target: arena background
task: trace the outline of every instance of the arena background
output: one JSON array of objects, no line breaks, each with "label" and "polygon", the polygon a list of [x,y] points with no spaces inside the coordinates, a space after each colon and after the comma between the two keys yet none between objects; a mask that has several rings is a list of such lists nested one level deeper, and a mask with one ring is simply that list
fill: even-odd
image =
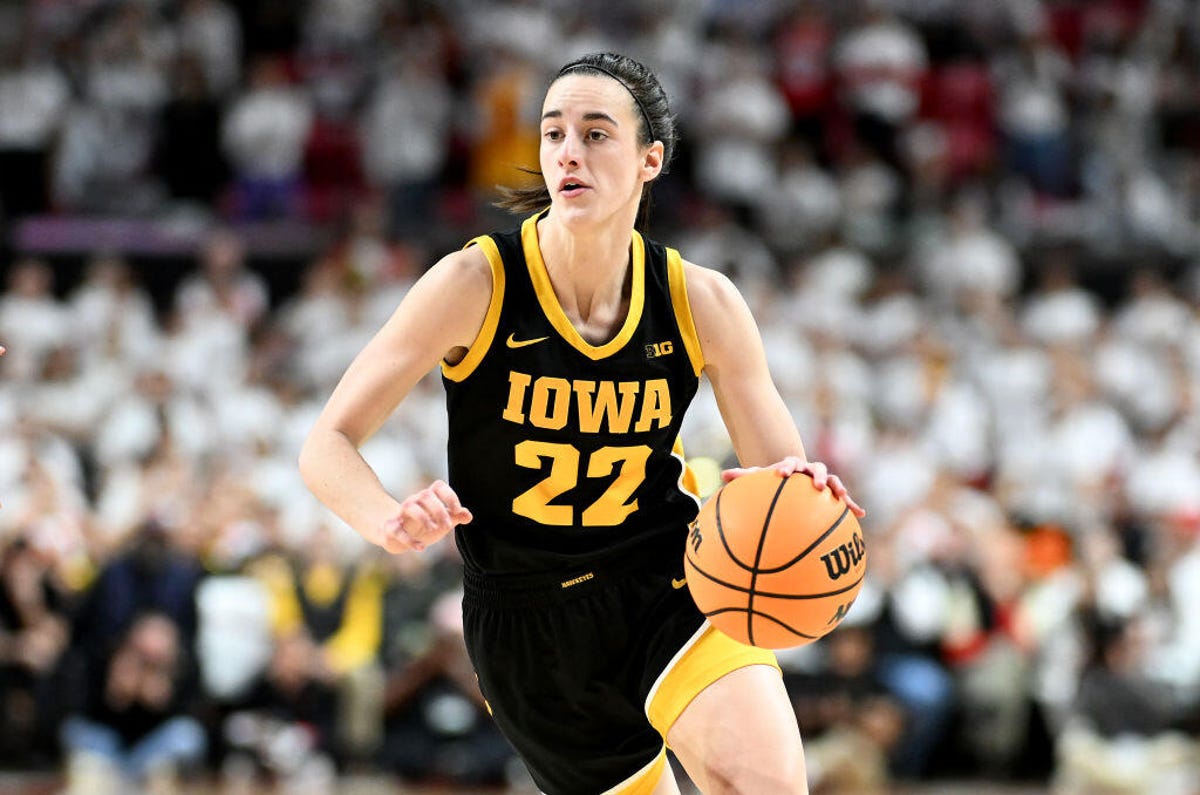
[{"label": "arena background", "polygon": [[[0,4],[0,344],[0,716],[0,793],[129,791],[100,754],[79,752],[112,654],[144,664],[135,682],[162,684],[168,707],[112,730],[134,737],[172,720],[176,745],[202,754],[192,765],[143,764],[147,792],[528,791],[527,779],[482,712],[461,647],[453,549],[388,560],[318,508],[295,472],[299,443],[342,370],[423,269],[476,234],[513,223],[489,203],[537,160],[536,115],[552,69],[587,50],[620,49],[660,73],[683,127],[681,154],[656,189],[650,234],[736,279],[758,315],[776,378],[815,459],[830,463],[868,511],[869,582],[846,622],[825,641],[780,655],[805,735],[814,793],[1200,793],[1200,314],[1200,9],[1190,0],[685,0],[448,0],[30,0]],[[433,373],[363,452],[400,495],[444,472],[442,390]],[[684,445],[709,489],[731,453],[710,394],[703,392],[685,426]]]}]

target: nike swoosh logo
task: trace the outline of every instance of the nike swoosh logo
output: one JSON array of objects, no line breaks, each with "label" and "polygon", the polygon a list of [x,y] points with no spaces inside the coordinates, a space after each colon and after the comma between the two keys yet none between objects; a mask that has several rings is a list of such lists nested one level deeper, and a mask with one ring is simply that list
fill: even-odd
[{"label": "nike swoosh logo", "polygon": [[671,584],[673,588],[677,590],[683,588],[687,583],[686,577],[677,580],[672,578]]},{"label": "nike swoosh logo", "polygon": [[506,341],[507,348],[518,348],[538,343],[546,340],[550,337],[546,336],[525,340],[516,340],[514,334],[510,334]]}]

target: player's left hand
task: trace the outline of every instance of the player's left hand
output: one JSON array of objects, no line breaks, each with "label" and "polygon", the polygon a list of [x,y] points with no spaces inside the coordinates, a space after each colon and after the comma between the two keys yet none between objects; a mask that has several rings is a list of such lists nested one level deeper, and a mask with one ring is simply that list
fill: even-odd
[{"label": "player's left hand", "polygon": [[384,522],[378,544],[389,552],[396,553],[412,550],[421,551],[433,544],[452,531],[457,525],[472,522],[472,513],[462,505],[453,489],[444,481],[436,480],[429,486],[404,499],[400,504],[398,513]]},{"label": "player's left hand", "polygon": [[773,469],[784,477],[798,473],[805,474],[811,477],[814,487],[820,490],[828,487],[835,497],[843,501],[853,514],[860,519],[867,514],[850,496],[847,489],[838,476],[831,474],[824,463],[806,460],[798,456],[789,456],[767,467],[755,467],[733,468],[722,471],[721,476],[723,482],[728,483],[735,479],[751,472],[763,469]]}]

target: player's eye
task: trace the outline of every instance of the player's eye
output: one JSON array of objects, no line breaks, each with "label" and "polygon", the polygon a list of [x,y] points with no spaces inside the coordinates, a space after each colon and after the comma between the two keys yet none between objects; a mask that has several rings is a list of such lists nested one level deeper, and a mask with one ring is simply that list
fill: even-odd
[{"label": "player's eye", "polygon": [[552,141],[556,141],[561,140],[562,136],[562,132],[557,129],[551,129],[544,132],[544,137],[548,140]]},{"label": "player's eye", "polygon": [[608,137],[604,131],[596,129],[593,129],[588,132],[587,136],[589,141],[599,141]]}]

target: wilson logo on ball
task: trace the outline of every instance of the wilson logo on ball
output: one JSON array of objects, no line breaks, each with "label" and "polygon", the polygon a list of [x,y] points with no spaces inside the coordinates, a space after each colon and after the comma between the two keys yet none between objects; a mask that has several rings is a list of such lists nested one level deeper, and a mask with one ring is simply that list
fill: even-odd
[{"label": "wilson logo on ball", "polygon": [[689,537],[689,541],[693,549],[693,551],[698,552],[703,539],[698,522],[693,522],[691,528],[691,532]]},{"label": "wilson logo on ball", "polygon": [[863,557],[865,548],[861,536],[856,532],[850,541],[841,545],[832,551],[821,556],[830,579],[837,580],[856,566]]}]

